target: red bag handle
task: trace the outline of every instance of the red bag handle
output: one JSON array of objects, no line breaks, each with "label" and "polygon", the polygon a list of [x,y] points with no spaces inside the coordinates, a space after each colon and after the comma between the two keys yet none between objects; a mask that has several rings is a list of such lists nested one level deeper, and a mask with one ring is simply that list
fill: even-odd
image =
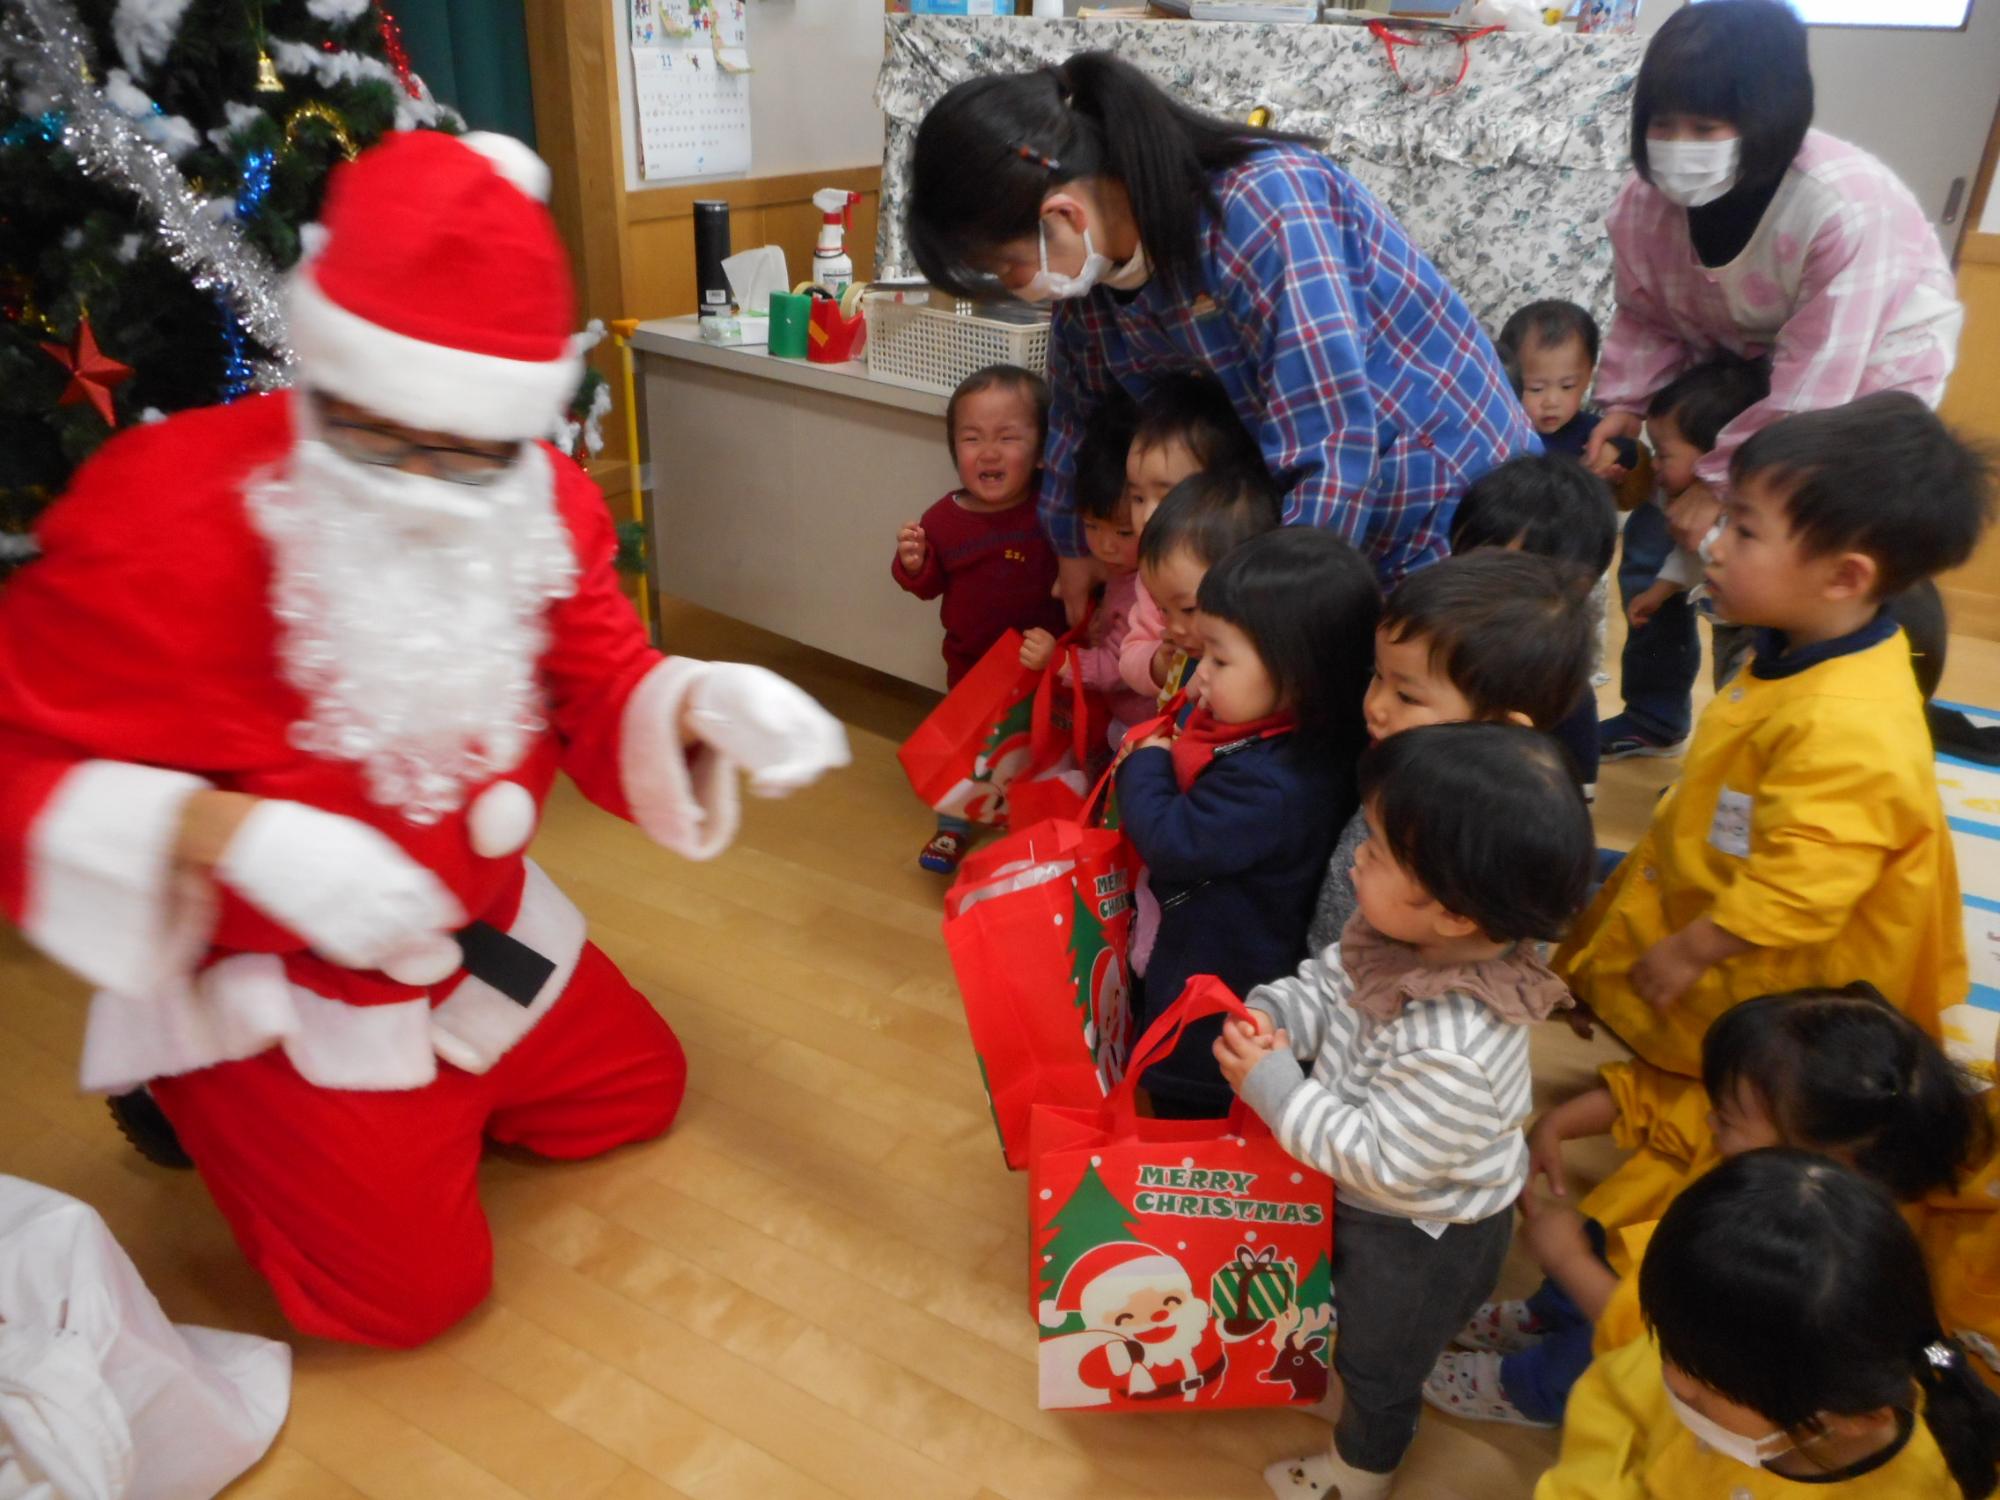
[{"label": "red bag handle", "polygon": [[[1124,744],[1130,745],[1164,731],[1171,731],[1186,701],[1187,693],[1185,689],[1178,691],[1160,715],[1132,727],[1125,737]],[[1083,826],[1091,826],[1101,799],[1123,762],[1126,753],[1121,749],[1085,799],[1078,817]]]},{"label": "red bag handle", "polygon": [[[1410,47],[1425,48],[1427,44],[1414,37],[1404,36],[1391,31],[1381,20],[1370,20],[1367,28],[1383,45],[1390,70],[1404,93],[1417,93],[1402,76],[1397,54],[1399,48]],[[1427,97],[1443,97],[1463,85],[1469,71],[1471,42],[1505,30],[1502,25],[1492,25],[1467,32],[1452,32],[1460,52],[1459,70],[1454,80],[1441,88],[1430,90]]]},{"label": "red bag handle", "polygon": [[1044,749],[1052,728],[1054,696],[1064,667],[1068,667],[1072,700],[1073,750],[1080,768],[1089,761],[1087,690],[1081,679],[1079,644],[1071,638],[1088,626],[1089,615],[1087,611],[1084,620],[1058,640],[1056,654],[1045,669],[1033,701],[1031,721],[1031,743],[1035,748],[1036,769],[1040,769]]},{"label": "red bag handle", "polygon": [[[1178,999],[1153,1022],[1132,1050],[1124,1075],[1107,1096],[1106,1105],[1119,1135],[1131,1135],[1136,1114],[1135,1096],[1139,1079],[1149,1067],[1171,1053],[1189,1024],[1219,1013],[1250,1020],[1252,1013],[1227,985],[1212,974],[1191,977]],[[1236,1119],[1242,1110],[1240,1099],[1232,1110],[1231,1118]]]}]

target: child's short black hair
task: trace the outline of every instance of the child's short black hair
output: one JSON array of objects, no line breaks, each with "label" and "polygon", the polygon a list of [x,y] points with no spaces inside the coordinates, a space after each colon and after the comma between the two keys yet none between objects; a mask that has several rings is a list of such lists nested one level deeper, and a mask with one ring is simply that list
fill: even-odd
[{"label": "child's short black hair", "polygon": [[1735,452],[1731,483],[1739,489],[1753,477],[1783,493],[1793,535],[1812,556],[1851,550],[1868,554],[1878,566],[1877,597],[1887,597],[1960,564],[1970,556],[1994,510],[1993,470],[1988,457],[1952,432],[1923,401],[1907,392],[1876,392],[1840,407],[1792,415],[1757,433]]},{"label": "child's short black hair", "polygon": [[1119,515],[1126,490],[1126,463],[1137,418],[1136,406],[1122,388],[1115,387],[1096,405],[1086,422],[1076,458],[1073,491],[1080,516],[1112,522]]},{"label": "child's short black hair", "polygon": [[1484,935],[1495,941],[1554,940],[1562,936],[1585,900],[1594,864],[1595,838],[1588,809],[1560,746],[1538,731],[1512,724],[1461,722],[1420,726],[1379,741],[1362,757],[1359,770],[1360,799],[1372,812],[1397,863],[1449,912],[1475,922]]},{"label": "child's short black hair", "polygon": [[1572,339],[1579,339],[1585,347],[1588,363],[1595,368],[1600,348],[1600,331],[1595,319],[1587,309],[1573,302],[1556,299],[1544,299],[1527,304],[1508,317],[1494,343],[1518,395],[1521,391],[1520,354],[1531,344],[1550,350],[1557,349]]},{"label": "child's short black hair", "polygon": [[2000,1400],[1970,1368],[1968,1352],[1940,1328],[1924,1258],[1915,1235],[1886,1190],[1821,1154],[1770,1147],[1738,1155],[1700,1176],[1673,1200],[1650,1240],[1639,1270],[1639,1302],[1664,1362],[1804,1441],[1824,1431],[1823,1417],[1912,1409],[1912,1387],[1922,1389],[1921,1414],[1964,1497],[1992,1495],[2000,1449]]},{"label": "child's short black hair", "polygon": [[1946,666],[1948,647],[1948,620],[1941,594],[1933,580],[1923,579],[1888,599],[1888,607],[1907,637],[1911,653],[1913,671],[1923,699],[1927,703],[1936,695]]},{"label": "child's short black hair", "polygon": [[1618,536],[1617,508],[1609,485],[1574,459],[1563,454],[1522,455],[1503,462],[1474,482],[1461,498],[1450,526],[1450,545],[1454,555],[1483,547],[1512,548],[1569,562],[1588,572],[1583,587],[1610,568]]},{"label": "child's short black hair", "polygon": [[1352,759],[1366,741],[1361,709],[1369,679],[1373,632],[1380,610],[1380,593],[1371,567],[1349,543],[1332,533],[1305,525],[1267,531],[1243,541],[1205,573],[1196,598],[1199,611],[1234,625],[1250,639],[1280,699],[1296,717],[1301,741]]},{"label": "child's short black hair", "polygon": [[1814,115],[1814,95],[1805,28],[1791,8],[1778,0],[1714,0],[1684,8],[1671,15],[1648,44],[1634,87],[1630,151],[1638,175],[1651,183],[1646,133],[1654,118],[1675,113],[1724,120],[1735,126],[1741,139],[1738,182],[1743,187],[1764,188],[1777,181],[1800,151]]},{"label": "child's short black hair", "polygon": [[1670,419],[1687,442],[1704,453],[1714,449],[1724,427],[1769,394],[1771,369],[1767,360],[1748,360],[1722,355],[1688,370],[1654,395],[1647,408],[1648,419]]},{"label": "child's short black hair", "polygon": [[1203,469],[1231,467],[1261,469],[1264,462],[1255,441],[1239,417],[1224,385],[1207,369],[1187,368],[1160,375],[1138,402],[1138,413],[1131,446],[1141,452],[1176,440],[1187,447]]},{"label": "child's short black hair", "polygon": [[1038,444],[1045,439],[1051,398],[1049,388],[1042,377],[1025,368],[1009,364],[994,364],[982,368],[961,381],[948,400],[946,415],[947,446],[956,454],[956,417],[962,400],[989,389],[1014,389],[1034,406],[1039,437]]},{"label": "child's short black hair", "polygon": [[1498,720],[1513,712],[1525,714],[1538,729],[1551,729],[1571,712],[1588,689],[1596,632],[1588,601],[1589,583],[1573,566],[1528,552],[1486,548],[1452,557],[1406,576],[1389,596],[1379,625],[1391,641],[1428,640],[1430,659],[1470,703],[1479,719]]},{"label": "child's short black hair", "polygon": [[1278,495],[1264,471],[1231,467],[1192,474],[1169,491],[1147,524],[1140,540],[1140,563],[1155,568],[1176,551],[1186,550],[1208,568],[1220,563],[1235,547],[1252,537],[1279,527],[1281,517]]},{"label": "child's short black hair", "polygon": [[1991,1146],[1970,1080],[1912,1020],[1895,1010],[1872,985],[1860,980],[1841,988],[1811,988],[1753,998],[1730,1007],[1710,1027],[1703,1041],[1702,1082],[1710,1100],[1728,1101],[1747,1084],[1788,1144],[1840,1155],[1906,1202],[1954,1184],[1961,1169]]}]

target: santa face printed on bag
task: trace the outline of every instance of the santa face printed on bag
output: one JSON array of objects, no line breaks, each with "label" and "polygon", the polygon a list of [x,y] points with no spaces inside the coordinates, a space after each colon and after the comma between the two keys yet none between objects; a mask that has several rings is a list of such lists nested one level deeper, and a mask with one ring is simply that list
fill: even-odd
[{"label": "santa face printed on bag", "polygon": [[1126,1241],[1099,1246],[1079,1259],[1065,1279],[1062,1292],[1044,1311],[1044,1321],[1060,1324],[1075,1316],[1085,1324],[1083,1332],[1062,1337],[1059,1352],[1043,1342],[1045,1405],[1051,1352],[1092,1399],[1074,1403],[1124,1405],[1137,1402],[1193,1402],[1219,1391],[1228,1365],[1220,1331],[1212,1322],[1208,1303],[1195,1295],[1188,1272],[1174,1257],[1142,1243]]}]

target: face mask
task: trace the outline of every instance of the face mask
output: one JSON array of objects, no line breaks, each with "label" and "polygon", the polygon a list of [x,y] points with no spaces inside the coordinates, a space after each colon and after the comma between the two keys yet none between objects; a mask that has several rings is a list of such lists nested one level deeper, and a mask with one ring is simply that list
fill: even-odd
[{"label": "face mask", "polygon": [[1751,1468],[1762,1469],[1768,1462],[1792,1451],[1796,1446],[1784,1432],[1774,1432],[1762,1438],[1753,1438],[1732,1432],[1695,1410],[1668,1388],[1666,1392],[1671,1409],[1684,1427],[1711,1451]]},{"label": "face mask", "polygon": [[[1113,268],[1109,259],[1095,250],[1088,227],[1083,230],[1084,262],[1078,273],[1072,276],[1052,271],[1048,264],[1045,219],[1038,225],[1040,268],[1026,288],[1018,295],[1024,300],[1035,302],[1076,298],[1087,295]],[[1128,268],[1120,268],[1121,275]]]},{"label": "face mask", "polygon": [[1143,245],[1139,245],[1130,260],[1106,272],[1102,278],[1102,284],[1116,290],[1130,292],[1144,286],[1151,278],[1152,270]]},{"label": "face mask", "polygon": [[1646,150],[1653,185],[1671,201],[1688,208],[1706,205],[1726,194],[1736,184],[1741,145],[1740,137],[1715,140],[1649,141]]}]

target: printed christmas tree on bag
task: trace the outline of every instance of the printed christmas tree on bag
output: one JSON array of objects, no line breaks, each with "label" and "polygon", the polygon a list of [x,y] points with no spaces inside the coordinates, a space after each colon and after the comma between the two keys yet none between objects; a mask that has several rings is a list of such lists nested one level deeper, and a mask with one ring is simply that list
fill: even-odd
[{"label": "printed christmas tree on bag", "polygon": [[[1075,1261],[1100,1245],[1131,1239],[1136,1227],[1131,1211],[1110,1192],[1094,1168],[1087,1168],[1074,1193],[1048,1223],[1055,1232],[1042,1248],[1042,1268],[1038,1304],[1054,1297]],[[1072,1333],[1083,1326],[1080,1316],[1073,1314],[1044,1330],[1045,1334]]]}]

